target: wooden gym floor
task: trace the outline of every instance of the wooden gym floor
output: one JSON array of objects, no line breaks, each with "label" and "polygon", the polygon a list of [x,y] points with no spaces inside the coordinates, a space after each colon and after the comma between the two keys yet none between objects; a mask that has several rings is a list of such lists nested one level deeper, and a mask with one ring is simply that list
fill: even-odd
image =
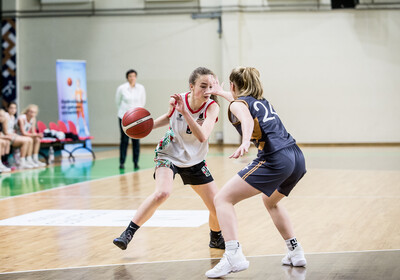
[{"label": "wooden gym floor", "polygon": [[[116,165],[104,167],[104,171],[90,172],[96,166],[102,166],[102,162],[113,159],[116,164],[117,150],[98,151],[96,163],[88,167],[84,174],[71,172],[72,168],[83,169],[78,163],[73,166],[65,161],[60,166],[68,166],[69,181],[60,179],[65,168],[44,170],[32,180],[23,180],[17,182],[33,184],[26,194],[13,196],[13,185],[8,183],[6,191],[2,190],[0,202],[0,279],[205,279],[204,272],[217,263],[224,251],[208,248],[209,232],[207,222],[195,227],[144,226],[137,233],[126,251],[122,251],[112,244],[112,240],[122,232],[125,226],[104,226],[10,225],[1,225],[9,219],[42,210],[134,210],[154,190],[153,171],[151,167],[152,148],[142,148],[141,169],[135,173],[128,169],[120,175]],[[400,185],[400,146],[390,147],[302,147],[306,158],[308,172],[289,197],[282,201],[290,214],[299,241],[305,249],[308,262],[307,268],[294,268],[280,265],[280,260],[285,252],[285,246],[262,204],[260,195],[237,204],[236,208],[239,224],[239,236],[244,252],[250,259],[250,269],[236,274],[231,274],[225,279],[400,279]],[[219,188],[255,155],[254,149],[246,159],[230,160],[227,156],[235,149],[231,147],[211,148],[207,163]],[[184,187],[177,175],[171,197],[161,206],[160,210],[206,210],[201,200],[190,187]],[[2,189],[6,184],[5,175],[1,173]],[[56,184],[58,188],[43,187],[43,184]]]}]

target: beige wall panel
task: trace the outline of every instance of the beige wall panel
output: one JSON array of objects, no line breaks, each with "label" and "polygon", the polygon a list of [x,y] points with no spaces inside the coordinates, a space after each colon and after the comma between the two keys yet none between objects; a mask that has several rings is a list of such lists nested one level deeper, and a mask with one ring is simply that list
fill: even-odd
[{"label": "beige wall panel", "polygon": [[[41,109],[39,118],[46,122],[53,121],[58,118],[55,72],[55,60],[60,59],[79,59],[87,61],[89,112],[91,132],[95,138],[94,143],[118,143],[118,131],[114,101],[116,87],[124,81],[124,73],[129,68],[135,68],[139,73],[137,81],[145,85],[148,95],[147,107],[155,118],[165,112],[170,93],[185,91],[188,87],[187,80],[190,73],[195,67],[202,65],[212,68],[228,88],[228,76],[232,68],[238,65],[255,66],[260,70],[265,89],[265,95],[272,103],[288,129],[300,143],[400,142],[400,131],[398,123],[400,116],[400,26],[400,11],[366,11],[347,10],[342,11],[246,13],[222,13],[223,36],[218,38],[218,20],[202,19],[193,20],[189,14],[177,15],[33,18],[18,18],[18,77],[19,97],[21,108],[30,103],[37,103]],[[222,100],[220,117],[215,132],[223,131],[224,143],[238,143],[239,137],[228,121],[226,115],[227,103]],[[160,128],[142,141],[146,143],[156,143],[165,131]],[[214,133],[211,138],[212,143],[217,140]],[[25,90],[24,86],[31,86],[31,90]],[[224,6],[228,1],[220,1]]]}]

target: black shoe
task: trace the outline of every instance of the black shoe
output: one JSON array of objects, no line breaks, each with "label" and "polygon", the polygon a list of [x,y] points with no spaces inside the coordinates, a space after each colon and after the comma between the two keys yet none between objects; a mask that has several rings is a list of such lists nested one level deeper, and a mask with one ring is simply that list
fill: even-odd
[{"label": "black shoe", "polygon": [[138,164],[135,164],[134,166],[134,170],[139,170],[139,168]]},{"label": "black shoe", "polygon": [[212,248],[221,249],[225,249],[225,242],[223,237],[222,234],[218,234],[220,235],[216,238],[214,237],[213,239],[212,234],[210,231],[210,240],[209,247]]},{"label": "black shoe", "polygon": [[114,244],[122,250],[126,250],[127,247],[132,238],[132,237],[128,232],[127,234],[125,230],[121,235],[121,236],[114,239],[113,242]]},{"label": "black shoe", "polygon": [[125,169],[124,164],[120,164],[119,169]]}]

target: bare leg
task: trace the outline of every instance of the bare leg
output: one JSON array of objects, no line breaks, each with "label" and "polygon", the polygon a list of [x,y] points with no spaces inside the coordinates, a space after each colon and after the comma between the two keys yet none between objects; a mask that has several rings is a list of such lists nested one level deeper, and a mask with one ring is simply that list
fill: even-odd
[{"label": "bare leg", "polygon": [[[31,137],[26,137],[28,138],[27,142],[28,140],[28,146],[27,151],[25,157],[32,156],[33,152],[33,138]],[[21,156],[22,158],[22,153]]]},{"label": "bare leg", "polygon": [[[282,264],[288,265],[299,266],[305,266],[307,262],[306,261],[303,250],[300,244],[298,244],[296,239],[292,239],[295,237],[294,230],[287,212],[285,208],[279,203],[282,198],[285,197],[284,195],[275,190],[273,194],[269,197],[264,195],[262,196],[264,204],[266,207],[276,227],[285,241],[287,241],[288,251],[287,255],[282,259]],[[294,243],[292,245],[292,240]],[[295,244],[295,247],[292,246]]]},{"label": "bare leg", "polygon": [[34,137],[33,140],[33,154],[38,154],[40,147],[40,138],[38,137]]},{"label": "bare leg", "polygon": [[279,201],[286,196],[282,194],[275,190],[273,194],[269,197],[264,194],[262,196],[263,202],[269,213],[276,227],[280,233],[284,240],[290,239],[294,237],[294,232],[293,227],[288,214],[286,210],[279,202]]},{"label": "bare leg", "polygon": [[21,157],[26,157],[29,146],[30,141],[31,143],[31,138],[27,137],[20,136],[16,136],[16,138],[15,138],[12,146],[16,148],[20,147],[20,153]]},{"label": "bare leg", "polygon": [[1,156],[7,155],[9,153],[10,145],[10,141],[8,140],[2,140],[2,149]]},{"label": "bare leg", "polygon": [[220,227],[218,221],[216,211],[214,204],[214,200],[215,196],[218,191],[217,187],[215,182],[214,181],[207,184],[199,185],[192,186],[193,189],[202,199],[209,211],[209,225],[211,230],[214,231],[220,231]]},{"label": "bare leg", "polygon": [[145,200],[139,207],[135,215],[131,221],[141,227],[147,220],[151,218],[156,210],[169,196],[172,190],[173,180],[173,172],[170,168],[164,167],[160,167],[156,169],[156,190],[149,196]]},{"label": "bare leg", "polygon": [[5,149],[6,141],[1,139],[0,140],[0,156],[3,156],[5,153]]},{"label": "bare leg", "polygon": [[217,194],[214,200],[218,219],[225,241],[238,240],[237,229],[237,220],[234,208],[234,205],[244,199],[251,197],[260,193],[261,192],[251,186],[243,180],[236,174],[233,178],[231,178]]},{"label": "bare leg", "polygon": [[170,168],[166,167],[160,167],[155,170],[156,176],[156,187],[155,191],[142,202],[127,229],[122,233],[120,237],[115,238],[113,242],[116,246],[123,250],[125,250],[127,247],[137,229],[141,226],[148,220],[152,217],[157,208],[168,198],[172,190],[173,182],[173,172]]},{"label": "bare leg", "polygon": [[8,155],[10,152],[10,143],[7,139],[5,142],[7,142],[5,144],[4,155]]},{"label": "bare leg", "polygon": [[219,263],[212,269],[206,272],[206,276],[210,278],[218,278],[226,275],[232,272],[238,272],[246,269],[249,267],[249,263],[246,259],[238,242],[237,225],[237,220],[234,208],[235,203],[258,194],[261,192],[251,186],[237,175],[236,175],[228,181],[225,185],[217,194],[215,198],[215,205],[217,212],[218,219],[225,241],[225,252]]}]

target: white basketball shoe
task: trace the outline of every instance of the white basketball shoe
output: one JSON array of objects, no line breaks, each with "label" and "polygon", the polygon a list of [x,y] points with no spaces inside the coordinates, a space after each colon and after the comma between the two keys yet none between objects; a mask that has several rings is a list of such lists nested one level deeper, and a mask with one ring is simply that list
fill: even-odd
[{"label": "white basketball shoe", "polygon": [[248,268],[249,267],[249,263],[243,254],[241,246],[239,246],[235,253],[231,253],[226,251],[225,252],[219,263],[212,269],[206,272],[205,275],[209,278],[218,278],[226,275],[233,272],[237,272],[242,271]]},{"label": "white basketball shoe", "polygon": [[18,167],[20,169],[31,169],[35,167],[29,163],[25,158],[21,158],[20,163]]},{"label": "white basketball shoe", "polygon": [[39,167],[46,167],[46,164],[38,160],[37,161],[35,160],[32,161]]},{"label": "white basketball shoe", "polygon": [[11,172],[12,171],[11,168],[9,168],[6,166],[0,161],[0,171],[3,172]]},{"label": "white basketball shoe", "polygon": [[306,266],[307,263],[304,255],[304,251],[300,244],[298,244],[298,246],[292,251],[288,250],[287,254],[286,255],[282,260],[282,264],[286,265],[301,266]]},{"label": "white basketball shoe", "polygon": [[33,161],[32,157],[26,157],[26,163],[33,167],[34,168],[35,168],[39,167],[35,161],[34,163],[34,159]]}]

